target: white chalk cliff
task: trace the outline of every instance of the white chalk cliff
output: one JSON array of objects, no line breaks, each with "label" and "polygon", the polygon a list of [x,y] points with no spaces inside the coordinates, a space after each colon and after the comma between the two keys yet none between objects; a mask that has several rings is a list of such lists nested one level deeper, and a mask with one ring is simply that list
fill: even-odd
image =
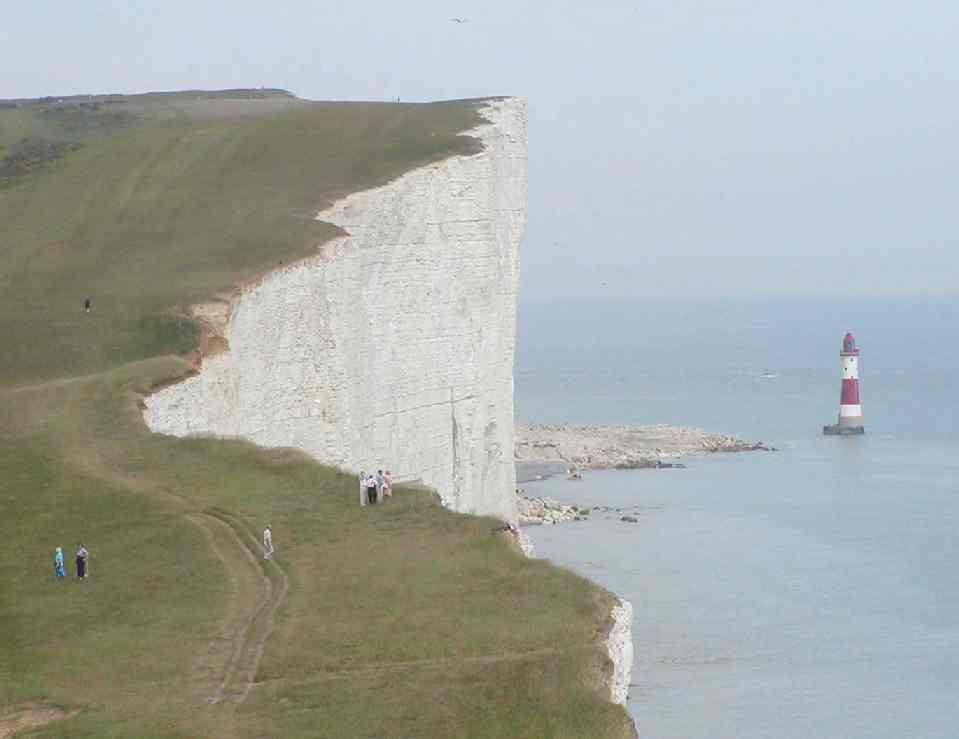
[{"label": "white chalk cliff", "polygon": [[205,358],[197,375],[147,397],[144,417],[151,430],[174,435],[205,434],[245,438],[265,447],[299,447],[320,461],[352,471],[390,469],[398,480],[419,480],[437,491],[448,508],[516,520],[513,421],[513,373],[519,245],[525,228],[527,192],[526,101],[507,99],[488,102],[482,110],[489,123],[469,132],[483,141],[483,152],[469,156],[457,156],[409,172],[385,186],[347,196],[316,217],[340,226],[348,235],[325,244],[316,256],[275,271],[228,302],[201,311],[207,318],[219,313],[224,349]]},{"label": "white chalk cliff", "polygon": [[632,635],[633,607],[629,601],[620,599],[618,604],[612,609],[613,624],[607,639],[607,650],[613,666],[613,670],[608,683],[612,702],[622,705],[627,704],[629,687],[631,681],[634,650]]}]

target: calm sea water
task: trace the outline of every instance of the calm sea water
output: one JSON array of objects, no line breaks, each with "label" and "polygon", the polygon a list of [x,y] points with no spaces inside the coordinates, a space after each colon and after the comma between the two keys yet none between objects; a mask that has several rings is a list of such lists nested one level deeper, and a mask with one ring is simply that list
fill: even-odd
[{"label": "calm sea water", "polygon": [[[557,479],[525,485],[525,490],[588,506],[622,507],[623,513],[594,515],[591,521],[529,530],[539,554],[590,576],[634,603],[636,659],[629,707],[646,739],[785,737],[959,737],[959,387],[959,300],[820,302],[542,304],[521,306],[516,378],[517,419],[526,421],[690,424],[774,444],[780,452],[689,458],[687,469],[592,473],[581,483]],[[853,330],[862,352],[860,369],[866,433],[862,438],[822,437],[821,425],[834,422],[839,397],[839,344],[845,330]],[[625,512],[638,513],[638,525],[619,521]]]}]

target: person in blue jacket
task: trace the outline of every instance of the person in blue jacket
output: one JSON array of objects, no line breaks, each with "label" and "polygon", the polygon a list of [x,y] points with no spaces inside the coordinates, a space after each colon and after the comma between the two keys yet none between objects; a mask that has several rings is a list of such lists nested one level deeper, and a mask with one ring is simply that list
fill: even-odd
[{"label": "person in blue jacket", "polygon": [[61,547],[56,547],[54,555],[55,577],[60,578],[65,577],[65,566],[63,552]]}]

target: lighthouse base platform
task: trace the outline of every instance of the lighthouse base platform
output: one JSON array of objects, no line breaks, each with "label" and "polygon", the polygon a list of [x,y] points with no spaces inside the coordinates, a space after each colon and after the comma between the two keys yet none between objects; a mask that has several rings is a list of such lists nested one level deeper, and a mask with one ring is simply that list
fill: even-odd
[{"label": "lighthouse base platform", "polygon": [[851,426],[827,425],[823,427],[823,435],[864,435],[864,426]]}]

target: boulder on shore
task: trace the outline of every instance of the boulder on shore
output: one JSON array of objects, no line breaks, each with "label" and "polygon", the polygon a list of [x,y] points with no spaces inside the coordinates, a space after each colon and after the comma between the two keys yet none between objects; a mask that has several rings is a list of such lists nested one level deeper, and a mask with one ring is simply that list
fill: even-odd
[{"label": "boulder on shore", "polygon": [[549,525],[577,519],[580,515],[576,506],[562,504],[548,497],[529,497],[517,494],[517,504],[520,525]]}]

